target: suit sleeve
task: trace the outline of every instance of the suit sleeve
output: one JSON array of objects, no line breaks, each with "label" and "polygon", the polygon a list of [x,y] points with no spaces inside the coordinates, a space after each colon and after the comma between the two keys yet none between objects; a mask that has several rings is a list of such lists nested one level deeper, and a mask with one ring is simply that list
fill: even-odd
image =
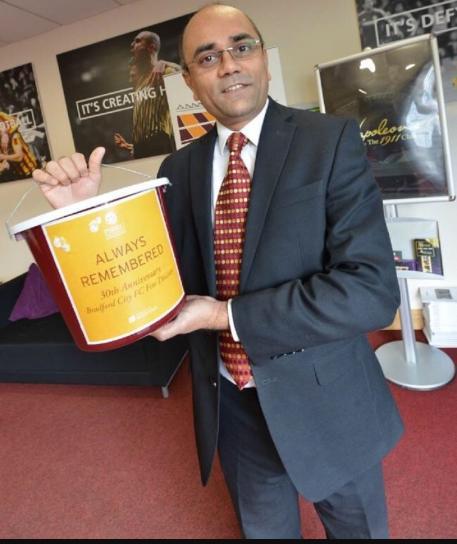
[{"label": "suit sleeve", "polygon": [[348,121],[344,125],[336,145],[332,167],[329,172],[325,203],[326,229],[324,266],[308,277],[296,279],[275,287],[241,295],[233,299],[232,308],[235,327],[241,342],[254,364],[278,355],[351,337],[385,327],[392,322],[399,303],[398,284],[394,266],[390,241],[385,223],[380,193],[371,172],[356,122]]}]

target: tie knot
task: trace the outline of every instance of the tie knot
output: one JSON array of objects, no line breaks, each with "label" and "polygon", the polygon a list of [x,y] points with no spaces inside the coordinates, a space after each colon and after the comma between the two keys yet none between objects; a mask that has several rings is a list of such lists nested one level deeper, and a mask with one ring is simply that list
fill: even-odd
[{"label": "tie knot", "polygon": [[231,152],[240,153],[242,149],[247,142],[248,140],[246,136],[240,132],[233,132],[229,137],[227,143],[228,147]]}]

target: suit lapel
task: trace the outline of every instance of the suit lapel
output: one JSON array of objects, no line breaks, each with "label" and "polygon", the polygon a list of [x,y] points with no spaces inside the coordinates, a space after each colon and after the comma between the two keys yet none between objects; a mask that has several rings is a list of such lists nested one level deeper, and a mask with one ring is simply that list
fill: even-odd
[{"label": "suit lapel", "polygon": [[191,153],[190,170],[191,187],[190,190],[192,203],[191,204],[193,213],[202,257],[205,271],[209,295],[216,296],[215,269],[213,247],[213,236],[211,204],[212,202],[212,166],[215,140],[218,133],[214,128],[208,135],[198,140],[195,153]]},{"label": "suit lapel", "polygon": [[254,173],[252,183],[246,229],[246,234],[240,278],[240,293],[244,288],[248,278],[270,204],[272,196],[278,182],[296,128],[294,124],[287,123],[286,119],[291,114],[284,114],[280,106],[270,99],[270,104],[266,114],[259,142],[256,158]]}]

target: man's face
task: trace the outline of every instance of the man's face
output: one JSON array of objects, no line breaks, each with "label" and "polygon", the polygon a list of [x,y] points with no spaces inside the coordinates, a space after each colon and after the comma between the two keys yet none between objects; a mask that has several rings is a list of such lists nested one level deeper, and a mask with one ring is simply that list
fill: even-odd
[{"label": "man's face", "polygon": [[204,68],[191,62],[197,53],[212,50],[220,50],[234,45],[240,41],[251,38],[259,38],[253,26],[243,13],[236,9],[226,6],[211,6],[198,13],[190,22],[184,34],[183,53],[186,64],[191,63],[188,67],[188,71],[184,71],[184,77],[187,84],[192,90],[195,98],[201,101],[205,108],[225,126],[233,130],[239,130],[259,113],[265,104],[268,92],[269,72],[266,52],[260,48],[248,59],[233,59],[229,52],[224,52],[219,63],[210,68]]},{"label": "man's face", "polygon": [[130,46],[130,50],[134,57],[144,56],[148,51],[153,49],[152,45],[143,32],[140,32],[133,40]]}]

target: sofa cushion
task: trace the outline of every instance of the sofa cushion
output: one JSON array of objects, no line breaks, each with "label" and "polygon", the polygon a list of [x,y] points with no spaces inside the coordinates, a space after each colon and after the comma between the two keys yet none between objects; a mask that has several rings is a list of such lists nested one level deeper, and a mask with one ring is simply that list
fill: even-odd
[{"label": "sofa cushion", "polygon": [[32,263],[25,279],[24,285],[9,317],[9,321],[15,321],[21,319],[35,319],[48,316],[58,312],[59,310],[44,280],[40,271],[35,263]]}]

